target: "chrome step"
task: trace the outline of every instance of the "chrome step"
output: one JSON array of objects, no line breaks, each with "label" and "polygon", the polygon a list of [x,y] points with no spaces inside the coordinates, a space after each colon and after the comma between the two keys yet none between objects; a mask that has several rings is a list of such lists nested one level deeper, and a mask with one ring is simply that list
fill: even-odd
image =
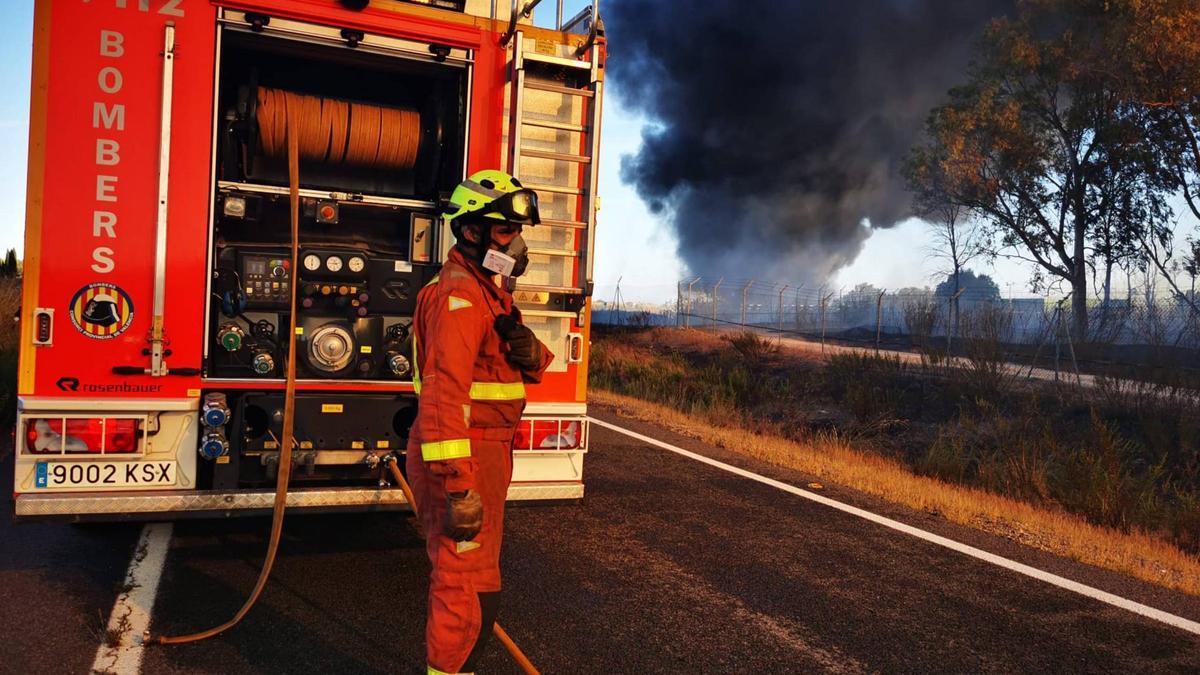
[{"label": "chrome step", "polygon": [[538,255],[556,257],[579,257],[579,253],[576,251],[567,251],[559,249],[546,249],[529,247],[527,253],[530,255]]},{"label": "chrome step", "polygon": [[521,155],[523,158],[527,157],[558,161],[587,164],[591,162],[591,158],[585,156],[553,152],[534,149],[527,147],[521,147]]},{"label": "chrome step", "polygon": [[588,223],[576,221],[553,219],[544,219],[541,220],[540,225],[568,229],[582,230],[588,228]]},{"label": "chrome step", "polygon": [[585,191],[581,188],[575,188],[571,187],[531,184],[523,181],[524,187],[541,192],[582,196]]},{"label": "chrome step", "polygon": [[585,71],[590,71],[592,67],[591,61],[581,61],[573,59],[534,52],[524,52],[522,55],[523,60],[577,69]]},{"label": "chrome step", "polygon": [[578,133],[586,133],[589,131],[588,127],[582,125],[546,120],[523,118],[522,123],[523,125],[536,127]]},{"label": "chrome step", "polygon": [[554,93],[590,98],[594,97],[594,92],[590,90],[582,89],[527,80],[524,84],[524,88],[529,89]]}]

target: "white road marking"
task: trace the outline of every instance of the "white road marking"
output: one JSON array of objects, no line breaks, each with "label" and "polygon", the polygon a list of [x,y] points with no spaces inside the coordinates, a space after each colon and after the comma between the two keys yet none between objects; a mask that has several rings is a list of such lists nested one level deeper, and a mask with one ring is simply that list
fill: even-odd
[{"label": "white road marking", "polygon": [[[94,659],[93,672],[120,675],[133,675],[140,671],[143,652],[143,633],[148,628],[172,533],[172,523],[151,523],[144,526],[125,577],[124,588],[114,604],[104,637]],[[119,635],[116,645],[110,646],[109,641]]]},{"label": "white road marking", "polygon": [[1200,636],[1200,623],[1178,616],[988,552],[826,497],[678,447],[590,416],[591,422],[651,445],[838,510],[1018,573],[1114,606],[1175,627]]}]

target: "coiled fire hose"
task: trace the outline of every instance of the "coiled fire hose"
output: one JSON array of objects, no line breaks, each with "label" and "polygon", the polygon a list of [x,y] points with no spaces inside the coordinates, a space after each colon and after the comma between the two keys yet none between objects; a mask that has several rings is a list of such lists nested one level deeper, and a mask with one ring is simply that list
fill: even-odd
[{"label": "coiled fire hose", "polygon": [[[283,436],[280,449],[272,522],[266,555],[254,588],[244,604],[229,621],[204,631],[182,636],[151,635],[148,630],[143,636],[145,644],[175,645],[193,643],[216,636],[238,624],[258,600],[270,575],[280,543],[292,463],[292,450],[295,443],[294,434],[296,379],[296,340],[297,324],[296,299],[298,284],[292,284],[291,292],[283,428]],[[306,110],[311,111],[311,102],[307,103],[299,99],[313,98],[289,93],[281,99],[284,129],[283,137],[288,159],[291,238],[291,270],[298,270],[299,236],[299,162],[301,155],[301,133],[290,133],[294,130],[303,130],[301,119]],[[493,624],[493,633],[526,675],[540,675],[538,671],[498,622]],[[389,456],[386,463],[415,515],[419,515],[415,498],[408,483],[399,469],[394,456]],[[277,115],[280,111],[274,108],[271,115]]]},{"label": "coiled fire hose", "polygon": [[419,113],[414,110],[344,101],[336,99],[303,95],[278,89],[258,88],[256,118],[259,131],[259,147],[265,156],[278,157],[286,153],[287,125],[292,123],[288,117],[290,110],[299,109],[299,118],[296,124],[300,159],[317,164],[396,170],[410,169],[415,165],[420,144],[421,122]]}]

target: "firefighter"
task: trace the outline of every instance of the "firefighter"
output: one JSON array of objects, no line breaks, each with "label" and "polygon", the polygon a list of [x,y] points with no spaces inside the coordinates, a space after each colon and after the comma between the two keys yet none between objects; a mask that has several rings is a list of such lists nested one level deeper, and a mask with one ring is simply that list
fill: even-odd
[{"label": "firefighter", "polygon": [[457,241],[438,276],[419,293],[413,324],[414,383],[419,399],[418,413],[407,448],[406,466],[427,541],[427,553],[432,565],[426,631],[427,665],[429,674],[471,672],[495,620],[501,586],[499,563],[505,500],[512,473],[512,441],[525,404],[525,383],[537,383],[554,356],[523,323],[507,287],[509,280],[523,273],[529,261],[521,234],[523,226],[539,224],[536,194],[502,171],[484,170],[473,174],[453,191],[447,216]]}]

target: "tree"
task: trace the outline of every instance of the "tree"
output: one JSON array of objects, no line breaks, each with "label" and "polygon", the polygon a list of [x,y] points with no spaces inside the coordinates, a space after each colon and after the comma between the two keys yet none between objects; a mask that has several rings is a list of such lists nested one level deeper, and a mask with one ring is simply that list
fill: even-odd
[{"label": "tree", "polygon": [[949,198],[948,186],[953,177],[946,174],[947,166],[941,162],[923,164],[911,159],[905,168],[906,177],[914,193],[914,214],[924,220],[931,229],[935,243],[929,250],[929,257],[943,261],[946,267],[935,271],[957,280],[959,274],[974,260],[989,253],[987,238],[979,225],[969,219],[970,213],[960,204]]},{"label": "tree", "polygon": [[957,279],[949,275],[935,288],[934,296],[941,298],[952,298],[961,291],[963,296],[972,301],[995,301],[1001,298],[1000,289],[991,277],[985,274],[978,274],[968,269],[961,272]]},{"label": "tree", "polygon": [[[947,275],[952,283],[952,302],[953,324],[957,333],[960,311],[959,302],[960,276],[968,264],[978,258],[989,254],[988,238],[982,228],[969,218],[969,212],[962,206],[948,199],[942,186],[950,179],[944,173],[944,166],[928,167],[925,179],[931,183],[930,189],[919,189],[914,192],[914,213],[926,221],[933,233],[934,244],[929,250],[930,257],[941,261],[945,265],[935,270],[935,274]],[[914,166],[906,167],[910,184],[917,181]]]},{"label": "tree", "polygon": [[19,269],[18,264],[16,250],[11,248],[7,251],[2,261],[0,261],[0,278],[15,278],[18,274]]},{"label": "tree", "polygon": [[926,141],[912,152],[909,163],[910,185],[924,198],[958,205],[982,220],[998,253],[1033,263],[1043,284],[1058,278],[1070,286],[1073,320],[1077,334],[1087,334],[1088,267],[1098,248],[1108,261],[1107,276],[1131,241],[1170,238],[1170,210],[1166,203],[1167,186],[1144,169],[1154,161],[1144,140],[1146,125],[1144,107],[1128,105],[1108,68],[1112,17],[1102,0],[1021,0],[1015,18],[997,19],[988,29],[966,84],[950,91],[947,102],[933,111],[926,125]]},{"label": "tree", "polygon": [[[1193,0],[1111,0],[1110,10],[1119,17],[1108,40],[1113,58],[1109,67],[1117,74],[1122,96],[1131,104],[1141,106],[1145,113],[1148,134],[1145,140],[1156,161],[1145,169],[1166,187],[1181,196],[1193,216],[1200,220],[1200,6]],[[1141,236],[1138,240],[1143,263],[1167,281],[1175,296],[1188,304],[1194,312],[1200,312],[1195,295],[1197,244],[1190,237],[1183,261],[1171,264],[1173,240]],[[1184,271],[1191,279],[1190,292],[1183,292],[1171,272]]]},{"label": "tree", "polygon": [[1110,51],[1121,58],[1110,65],[1121,86],[1124,97],[1145,107],[1149,114],[1149,140],[1161,152],[1159,168],[1175,183],[1193,215],[1200,219],[1200,77],[1200,6],[1193,0],[1112,0],[1112,13],[1118,16],[1109,39]]},{"label": "tree", "polygon": [[1190,286],[1189,295],[1194,302],[1195,298],[1197,277],[1200,277],[1200,240],[1195,238],[1189,237],[1187,241],[1188,247],[1185,257],[1178,264],[1178,268],[1190,278]]}]

